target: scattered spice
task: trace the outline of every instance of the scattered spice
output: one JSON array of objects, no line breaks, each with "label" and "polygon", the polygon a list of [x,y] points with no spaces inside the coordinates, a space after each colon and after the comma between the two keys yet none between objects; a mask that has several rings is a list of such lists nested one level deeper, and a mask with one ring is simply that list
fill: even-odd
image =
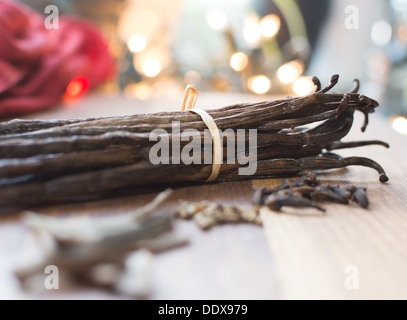
[{"label": "scattered spice", "polygon": [[281,211],[283,207],[308,208],[314,208],[322,212],[326,210],[317,203],[323,202],[344,204],[345,205],[352,201],[356,203],[363,208],[368,208],[369,202],[367,195],[367,189],[353,186],[323,185],[317,178],[317,176],[314,172],[308,171],[299,179],[294,181],[285,181],[280,185],[274,188],[269,189],[265,188],[258,188],[254,190],[252,197],[252,204],[258,207],[264,205],[275,211]]},{"label": "scattered spice", "polygon": [[257,211],[252,208],[247,208],[231,205],[221,204],[214,202],[207,201],[193,202],[192,203],[183,201],[180,205],[177,215],[183,219],[193,219],[202,229],[207,230],[216,225],[231,223],[239,223],[244,222],[249,223],[253,223],[258,225],[262,225],[262,221],[260,216]]}]

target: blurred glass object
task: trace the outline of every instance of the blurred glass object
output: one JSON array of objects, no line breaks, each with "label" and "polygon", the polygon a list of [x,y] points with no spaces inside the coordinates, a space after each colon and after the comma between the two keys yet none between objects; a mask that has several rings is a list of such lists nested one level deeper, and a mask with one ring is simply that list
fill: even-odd
[{"label": "blurred glass object", "polygon": [[293,95],[304,92],[309,83],[305,78],[298,82],[294,88],[294,84],[306,72],[312,57],[319,35],[324,24],[331,1],[319,0],[145,0],[24,0],[30,5],[43,13],[46,5],[50,4],[57,5],[61,13],[77,14],[86,17],[99,25],[109,42],[110,49],[117,61],[119,73],[117,79],[117,85],[126,95],[144,98],[151,95],[158,86],[162,95],[175,87],[183,88],[187,82],[192,81],[199,90],[252,92],[258,94],[286,94]]},{"label": "blurred glass object", "polygon": [[[172,54],[177,64],[179,73],[186,74],[192,70],[200,74],[199,89],[253,92],[257,94],[273,93],[280,94],[295,94],[291,84],[304,73],[311,59],[314,46],[327,15],[330,1],[288,0],[251,0],[239,1],[225,0],[219,1],[185,0],[181,8],[180,16],[172,44]],[[217,86],[219,79],[223,79],[222,86]]]},{"label": "blurred glass object", "polygon": [[[407,0],[360,0],[351,5],[341,0],[334,0],[321,36],[317,42],[317,46],[313,53],[312,60],[307,72],[311,75],[317,75],[323,82],[327,82],[331,74],[337,73],[342,77],[336,90],[344,91],[348,90],[353,79],[357,78],[361,80],[361,92],[378,100],[381,105],[380,112],[390,115],[407,116]],[[400,128],[401,120],[397,120],[396,127]]]},{"label": "blurred glass object", "polygon": [[[390,62],[390,69],[387,84],[386,97],[386,101],[388,105],[388,111],[393,115],[407,116],[407,0],[390,0],[391,14],[391,24],[392,36],[385,48],[385,52]],[[397,128],[401,128],[401,124],[404,124],[404,130],[407,130],[405,121],[399,120]]]}]

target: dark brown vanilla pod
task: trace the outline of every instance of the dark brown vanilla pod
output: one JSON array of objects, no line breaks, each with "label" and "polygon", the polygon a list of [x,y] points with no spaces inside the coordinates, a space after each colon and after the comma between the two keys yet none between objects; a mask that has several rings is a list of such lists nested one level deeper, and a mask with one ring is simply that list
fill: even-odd
[{"label": "dark brown vanilla pod", "polygon": [[[87,119],[42,121],[16,120],[0,124],[0,208],[22,208],[51,203],[91,200],[140,190],[149,185],[171,186],[181,183],[204,183],[212,173],[212,140],[209,131],[199,115],[191,112],[162,112],[162,113]],[[215,122],[223,137],[223,161],[216,181],[227,181],[297,175],[305,170],[323,170],[358,165],[372,168],[379,173],[381,183],[389,180],[381,166],[372,159],[357,157],[343,158],[330,152],[337,149],[351,148],[376,144],[388,147],[387,143],[377,140],[349,142],[342,142],[352,127],[354,111],[359,111],[365,115],[364,131],[368,123],[368,116],[379,105],[376,101],[357,93],[359,86],[358,80],[349,94],[327,93],[339,81],[336,74],[327,87],[322,88],[318,79],[313,79],[318,91],[307,96],[255,103],[238,104],[206,111]],[[162,141],[167,148],[167,158],[152,160],[152,153]],[[253,170],[242,174],[241,170],[251,166]],[[165,153],[165,147],[155,154],[158,155]],[[254,136],[256,143],[252,145]]]}]

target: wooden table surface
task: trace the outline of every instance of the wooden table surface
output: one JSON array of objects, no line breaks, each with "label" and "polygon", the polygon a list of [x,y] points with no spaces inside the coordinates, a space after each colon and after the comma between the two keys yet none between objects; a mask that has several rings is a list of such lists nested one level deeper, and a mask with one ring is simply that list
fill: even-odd
[{"label": "wooden table surface", "polygon": [[[340,151],[341,155],[367,156],[379,162],[385,169],[390,179],[386,184],[379,183],[377,172],[367,168],[352,167],[323,174],[320,179],[332,183],[346,183],[368,187],[370,206],[367,211],[354,205],[347,206],[331,204],[325,205],[326,215],[320,215],[291,212],[280,214],[266,210],[262,211],[264,227],[243,224],[218,226],[206,232],[202,231],[191,221],[176,221],[176,230],[188,236],[189,242],[186,246],[155,255],[152,273],[153,289],[150,299],[407,299],[407,164],[406,149],[407,137],[393,131],[389,120],[378,113],[371,116],[367,132],[362,134],[359,129],[362,124],[362,117],[357,117],[354,127],[346,140],[359,140],[380,139],[390,143],[391,149],[375,146]],[[42,255],[31,234],[20,222],[21,214],[17,212],[0,217],[0,299],[28,298],[95,299],[123,298],[101,290],[84,288],[65,291],[42,291],[35,293],[23,292],[13,274],[14,269],[21,259],[35,259]],[[89,95],[77,102],[66,104],[58,108],[28,116],[25,118],[59,119],[155,112],[166,110],[178,110],[182,97],[182,91],[178,96],[141,101],[118,96]],[[272,186],[282,182],[277,179],[271,179],[196,186],[177,189],[171,201],[182,199],[197,201],[205,199],[233,203],[250,203],[252,186]],[[154,193],[82,204],[71,204],[40,208],[38,212],[56,215],[77,214],[116,214],[140,206],[153,198]],[[197,106],[207,109],[239,102],[259,101],[265,98],[236,94],[201,94]]]}]

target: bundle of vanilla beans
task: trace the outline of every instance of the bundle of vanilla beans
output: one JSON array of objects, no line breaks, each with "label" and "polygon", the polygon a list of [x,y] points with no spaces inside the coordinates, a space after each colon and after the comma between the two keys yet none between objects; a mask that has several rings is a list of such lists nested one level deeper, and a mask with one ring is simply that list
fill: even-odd
[{"label": "bundle of vanilla beans", "polygon": [[[184,183],[204,183],[211,174],[212,164],[203,161],[199,164],[174,164],[174,160],[167,164],[152,164],[149,151],[158,141],[150,141],[151,131],[158,129],[169,133],[170,151],[173,139],[179,140],[181,149],[190,142],[181,140],[179,134],[171,133],[173,121],[179,122],[180,132],[194,128],[204,141],[204,132],[207,127],[198,114],[190,112],[166,112],[162,113],[76,120],[63,120],[41,121],[15,120],[0,124],[0,209],[5,210],[24,208],[53,203],[91,200],[112,196],[139,192],[147,186],[158,185],[172,186]],[[389,179],[380,165],[371,159],[358,157],[342,158],[330,152],[331,150],[377,144],[389,147],[385,142],[377,141],[341,142],[352,127],[354,111],[361,111],[365,116],[364,130],[368,123],[368,114],[373,112],[378,105],[376,101],[357,93],[360,84],[356,81],[352,91],[343,95],[326,93],[335,86],[339,77],[334,74],[329,85],[323,89],[317,78],[312,78],[317,88],[316,92],[306,96],[251,104],[239,104],[208,111],[220,130],[257,129],[257,171],[252,175],[239,175],[239,161],[232,164],[225,161],[238,154],[230,155],[224,146],[223,151],[224,162],[221,167],[217,181],[289,176],[308,170],[322,170],[357,165],[371,167],[379,173],[381,182]],[[201,143],[202,150],[208,149],[206,142]],[[249,134],[244,137],[248,146]]]}]

